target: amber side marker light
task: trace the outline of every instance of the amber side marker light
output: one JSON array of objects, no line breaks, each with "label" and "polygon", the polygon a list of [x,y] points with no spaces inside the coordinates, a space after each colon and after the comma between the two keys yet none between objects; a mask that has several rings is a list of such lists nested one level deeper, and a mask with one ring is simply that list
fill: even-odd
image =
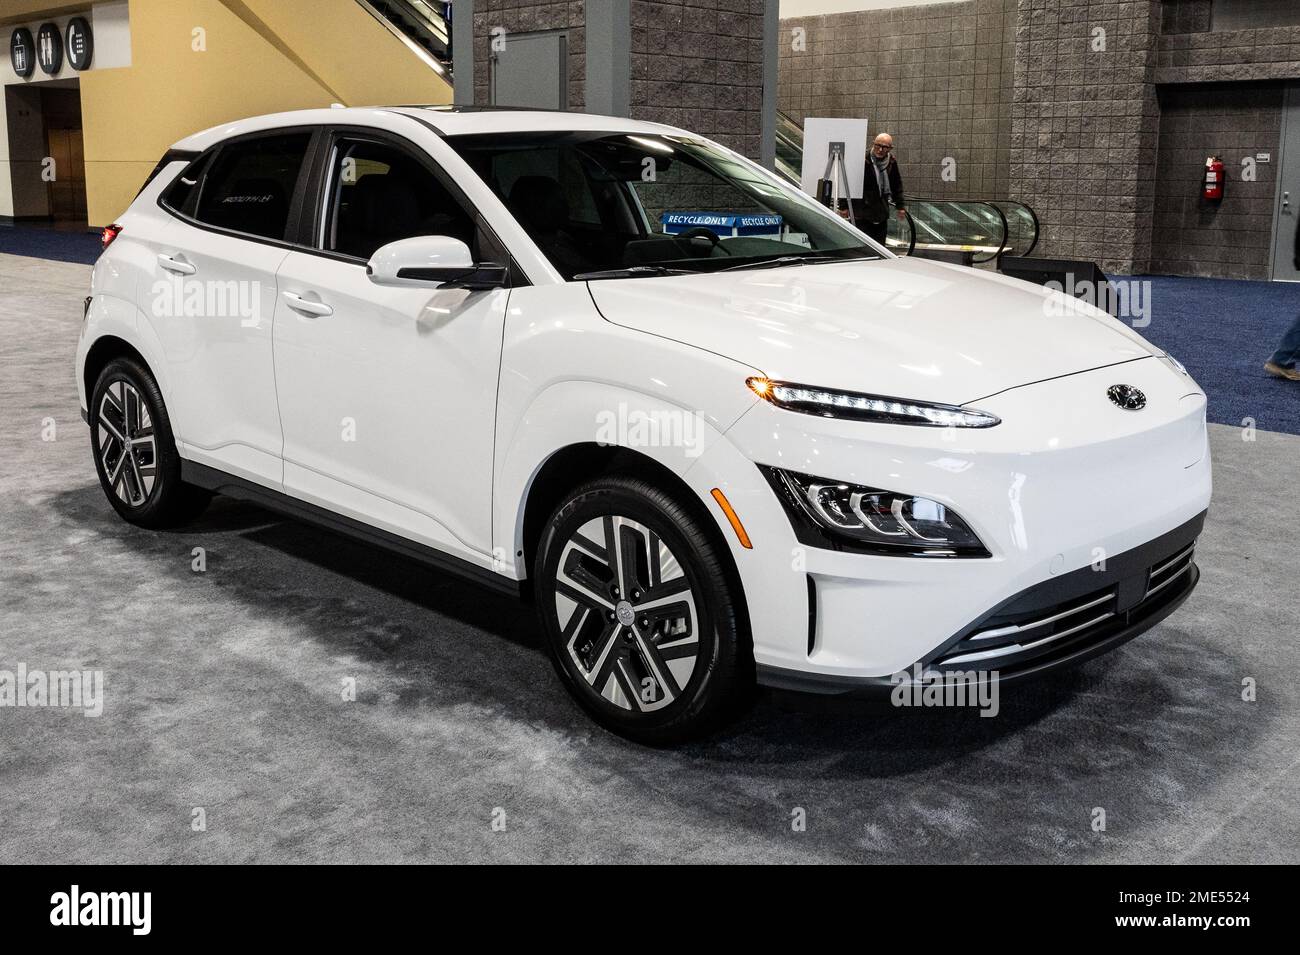
[{"label": "amber side marker light", "polygon": [[718,488],[713,488],[711,494],[722,510],[730,523],[742,547],[746,549],[752,549],[752,543],[741,521],[723,492]]}]

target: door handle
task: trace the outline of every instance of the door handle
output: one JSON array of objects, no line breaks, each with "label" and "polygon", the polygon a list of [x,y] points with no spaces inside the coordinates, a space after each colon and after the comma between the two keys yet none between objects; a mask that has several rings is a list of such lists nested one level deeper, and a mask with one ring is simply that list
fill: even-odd
[{"label": "door handle", "polygon": [[175,257],[166,253],[160,253],[157,257],[159,265],[165,270],[182,275],[192,275],[196,273],[196,267],[182,257]]},{"label": "door handle", "polygon": [[296,293],[286,291],[281,294],[290,308],[301,313],[313,316],[329,316],[334,312],[332,307],[320,301],[308,299]]}]

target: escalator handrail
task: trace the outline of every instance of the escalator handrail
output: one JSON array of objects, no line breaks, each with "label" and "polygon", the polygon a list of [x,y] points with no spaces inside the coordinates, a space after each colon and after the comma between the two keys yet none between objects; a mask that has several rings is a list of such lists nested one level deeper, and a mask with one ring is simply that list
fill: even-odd
[{"label": "escalator handrail", "polygon": [[909,257],[913,255],[916,245],[916,241],[917,231],[915,222],[912,217],[910,209],[905,208],[905,218],[908,223],[910,235],[910,241],[907,253]]},{"label": "escalator handrail", "polygon": [[[988,259],[981,260],[985,262],[998,259],[1007,249],[1007,245],[1010,240],[1009,229],[1009,223],[1005,214],[997,204],[991,201],[984,202],[994,209],[998,217],[1002,224],[1002,238],[997,252]],[[976,261],[972,256],[972,262]]]},{"label": "escalator handrail", "polygon": [[399,7],[407,14],[418,21],[440,41],[446,43],[450,41],[450,32],[448,23],[443,15],[427,3],[414,3],[409,0],[387,0],[387,2]]},{"label": "escalator handrail", "polygon": [[907,217],[912,225],[913,238],[908,254],[911,255],[915,248],[916,242],[916,230],[912,217],[910,207],[913,202],[928,202],[936,205],[943,204],[957,204],[973,206],[987,206],[991,208],[1001,223],[1001,235],[998,250],[987,258],[976,259],[972,251],[972,262],[985,262],[993,260],[1005,252],[1009,238],[1009,225],[1005,215],[991,200],[959,199],[913,196],[908,199]]},{"label": "escalator handrail", "polygon": [[[1010,240],[1010,226],[1006,214],[999,204],[1014,205],[1028,212],[1033,224],[1032,240],[1027,251],[1019,254],[1028,255],[1036,246],[1040,237],[1040,221],[1033,209],[1029,205],[1013,200],[986,200],[913,196],[908,199],[909,204],[913,202],[945,203],[969,205],[983,205],[991,207],[996,213],[1002,224],[1002,234],[998,251],[986,258],[976,260],[984,263],[994,260],[1011,250],[1008,247]],[[915,249],[915,227],[913,226],[913,239],[911,250]],[[908,208],[908,219],[911,220],[911,212]]]},{"label": "escalator handrail", "polygon": [[995,202],[1018,206],[1026,211],[1032,220],[1033,224],[1032,242],[1024,252],[1018,254],[1023,257],[1029,257],[1036,246],[1040,238],[1040,221],[1036,213],[1032,207],[1026,204],[1013,200],[993,200]]},{"label": "escalator handrail", "polygon": [[[394,36],[400,40],[413,52],[448,79],[452,79],[452,64],[450,60],[429,49],[406,29],[387,16],[369,0],[357,0],[358,4],[377,20]],[[451,35],[448,23],[442,15],[428,7],[429,16],[425,16],[419,9],[405,0],[384,0],[385,3],[399,8],[430,33],[433,40],[439,43],[444,43],[430,23],[435,20],[441,23],[449,53]]]}]

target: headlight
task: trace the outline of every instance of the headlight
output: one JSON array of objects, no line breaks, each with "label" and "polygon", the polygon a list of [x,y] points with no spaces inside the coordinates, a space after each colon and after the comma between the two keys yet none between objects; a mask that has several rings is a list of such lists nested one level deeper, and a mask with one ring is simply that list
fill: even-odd
[{"label": "headlight", "polygon": [[751,376],[746,383],[754,393],[780,408],[808,414],[873,422],[938,427],[985,428],[1000,424],[1000,418],[986,412],[949,405],[913,401],[890,397],[827,389]]},{"label": "headlight", "polygon": [[819,547],[900,556],[987,557],[991,556],[975,533],[955,511],[945,505],[925,498],[830,480],[763,465],[762,470],[784,505],[801,543]]}]

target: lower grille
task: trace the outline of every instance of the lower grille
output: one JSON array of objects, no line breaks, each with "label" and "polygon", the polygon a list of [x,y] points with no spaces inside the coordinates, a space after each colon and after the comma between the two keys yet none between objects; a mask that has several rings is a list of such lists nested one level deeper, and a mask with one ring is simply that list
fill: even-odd
[{"label": "lower grille", "polygon": [[[1073,655],[1151,617],[1182,598],[1196,582],[1195,541],[1160,559],[1143,572],[1059,603],[1026,611],[1016,611],[1014,602],[1008,610],[996,613],[976,624],[972,631],[940,652],[927,666],[941,669],[972,666],[1008,673],[1049,662],[1053,657]],[[1121,595],[1128,593],[1141,598],[1121,609]]]},{"label": "lower grille", "polygon": [[1152,570],[1148,580],[1148,586],[1144,600],[1149,599],[1160,591],[1174,583],[1192,569],[1193,562],[1195,542],[1182,552]]},{"label": "lower grille", "polygon": [[1108,590],[1078,606],[1060,610],[1044,618],[979,630],[961,642],[951,651],[934,662],[952,665],[994,660],[1013,654],[1022,653],[1071,636],[1083,633],[1115,617],[1115,592]]}]

